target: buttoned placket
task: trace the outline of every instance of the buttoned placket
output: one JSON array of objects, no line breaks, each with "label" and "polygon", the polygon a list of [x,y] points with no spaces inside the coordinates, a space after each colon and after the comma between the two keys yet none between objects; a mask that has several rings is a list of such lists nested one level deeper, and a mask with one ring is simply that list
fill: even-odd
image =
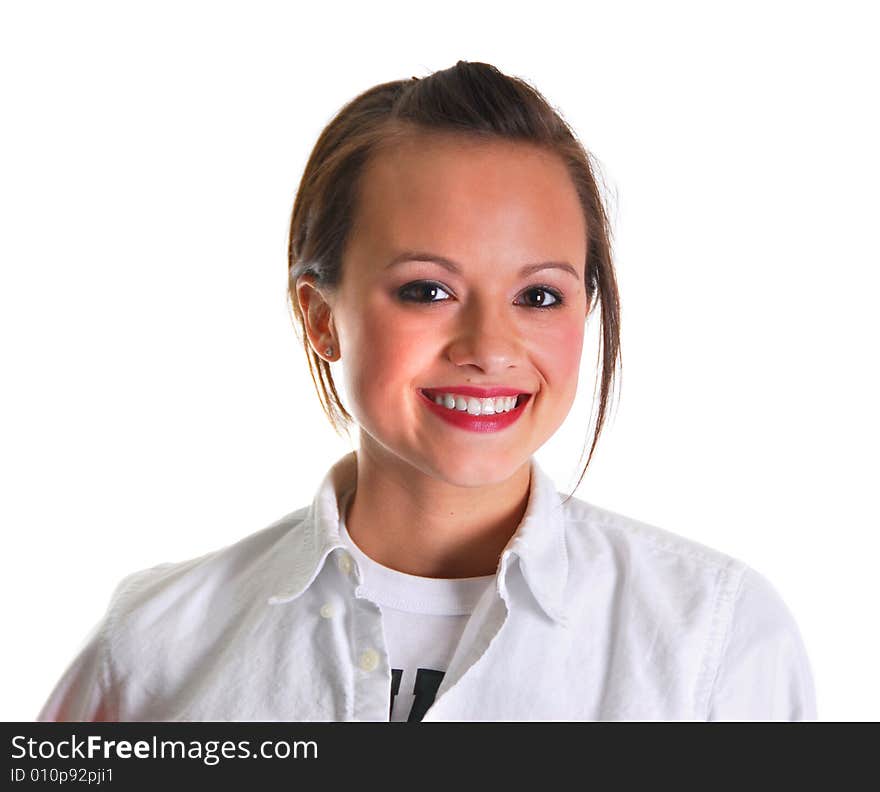
[{"label": "buttoned placket", "polygon": [[[352,670],[352,694],[348,697],[350,702],[349,717],[355,721],[388,722],[390,718],[391,671],[383,625],[381,608],[362,593],[362,577],[356,562],[346,549],[337,547],[335,551],[338,571],[347,590],[352,614],[351,626],[350,663]],[[466,627],[433,703],[422,720],[455,720],[453,690],[469,671],[483,656],[507,620],[510,605],[503,581],[509,560],[507,553],[501,564],[501,582],[487,590],[479,602]],[[327,602],[322,608],[322,615],[328,618],[325,609],[333,609]]]},{"label": "buttoned placket", "polygon": [[350,656],[352,694],[349,698],[350,706],[349,718],[355,721],[386,722],[390,720],[389,706],[391,687],[391,673],[383,627],[381,610],[377,604],[361,594],[361,572],[347,550],[339,548],[336,551],[338,572],[342,578],[351,610],[351,629]]}]

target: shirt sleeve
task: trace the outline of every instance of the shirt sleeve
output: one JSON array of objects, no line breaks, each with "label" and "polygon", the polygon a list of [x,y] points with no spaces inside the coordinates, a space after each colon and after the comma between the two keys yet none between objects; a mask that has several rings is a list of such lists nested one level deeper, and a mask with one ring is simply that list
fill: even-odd
[{"label": "shirt sleeve", "polygon": [[114,720],[110,715],[110,697],[107,662],[103,649],[103,630],[106,622],[103,618],[91,631],[78,654],[59,680],[36,718],[37,722],[98,722]]},{"label": "shirt sleeve", "polygon": [[732,619],[709,703],[708,721],[753,720],[794,721],[816,720],[815,692],[812,672],[803,641],[793,616],[777,591],[768,580],[751,568],[746,568],[733,610]]}]

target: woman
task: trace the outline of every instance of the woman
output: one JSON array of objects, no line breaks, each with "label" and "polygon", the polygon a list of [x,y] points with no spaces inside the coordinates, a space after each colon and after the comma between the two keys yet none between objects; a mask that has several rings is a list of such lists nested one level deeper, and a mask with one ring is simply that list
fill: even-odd
[{"label": "woman", "polygon": [[[462,62],[430,76],[377,85],[347,104],[323,131],[311,154],[294,204],[289,245],[290,293],[316,390],[335,429],[359,426],[359,448],[335,463],[311,503],[235,544],[191,561],[150,568],[121,581],[102,620],[39,714],[42,720],[638,720],[815,719],[811,669],[796,624],[776,590],[745,563],[682,537],[559,493],[532,456],[564,422],[576,395],[586,319],[598,310],[602,318],[599,407],[583,478],[602,429],[620,357],[618,292],[612,263],[609,225],[589,156],[566,124],[533,87],[486,64]],[[341,404],[330,365],[341,360],[351,413]]]}]

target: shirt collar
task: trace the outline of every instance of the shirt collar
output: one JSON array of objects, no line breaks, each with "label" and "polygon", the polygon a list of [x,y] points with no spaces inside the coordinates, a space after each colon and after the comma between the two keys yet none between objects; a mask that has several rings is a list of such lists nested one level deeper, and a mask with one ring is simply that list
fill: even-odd
[{"label": "shirt collar", "polygon": [[[568,574],[568,560],[565,542],[565,519],[562,500],[553,481],[532,456],[531,461],[529,498],[523,519],[502,553],[499,574],[504,576],[509,564],[509,555],[518,558],[524,578],[535,599],[548,616],[559,623],[565,623],[563,603]],[[337,547],[345,548],[339,529],[339,506],[344,496],[356,486],[357,466],[356,452],[352,451],[341,458],[331,467],[320,484],[302,522],[290,530],[284,538],[276,556],[278,573],[276,593],[267,600],[272,605],[288,602],[300,596],[318,575],[328,555]]]}]

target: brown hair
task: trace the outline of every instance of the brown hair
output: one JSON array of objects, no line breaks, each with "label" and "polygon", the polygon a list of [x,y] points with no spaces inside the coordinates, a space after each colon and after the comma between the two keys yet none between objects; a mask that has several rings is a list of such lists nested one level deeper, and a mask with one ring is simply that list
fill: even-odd
[{"label": "brown hair", "polygon": [[479,139],[501,139],[531,143],[556,153],[565,162],[584,210],[588,238],[585,271],[586,294],[591,313],[598,301],[601,307],[601,333],[597,364],[601,358],[601,385],[598,414],[589,453],[575,490],[585,475],[603,427],[614,386],[617,363],[621,363],[619,298],[611,251],[611,227],[595,177],[599,166],[557,111],[527,81],[504,74],[488,63],[458,61],[455,66],[426,76],[384,83],[370,88],[343,106],[321,133],[309,157],[293,205],[288,248],[289,283],[288,294],[315,387],[327,418],[339,435],[354,422],[338,395],[329,364],[311,348],[296,293],[297,278],[308,273],[314,276],[317,284],[333,291],[341,281],[343,251],[354,221],[360,176],[366,163],[377,151],[414,132],[453,132]]}]

